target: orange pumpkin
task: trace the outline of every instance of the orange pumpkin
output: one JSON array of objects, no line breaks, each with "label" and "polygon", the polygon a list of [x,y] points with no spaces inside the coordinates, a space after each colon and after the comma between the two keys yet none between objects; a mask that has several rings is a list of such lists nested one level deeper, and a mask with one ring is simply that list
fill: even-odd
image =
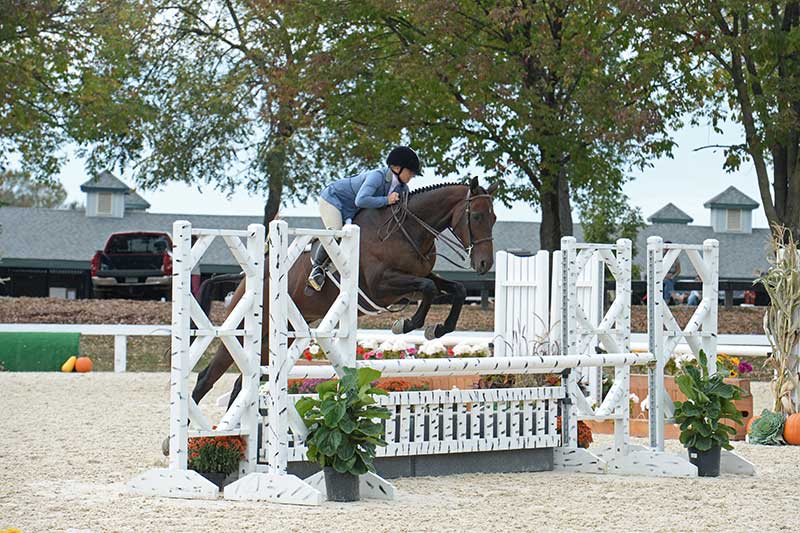
[{"label": "orange pumpkin", "polygon": [[752,416],[746,425],[746,434],[750,435],[751,431],[751,428],[753,424],[756,420],[760,418],[759,416]]},{"label": "orange pumpkin", "polygon": [[784,439],[788,444],[795,445],[800,445],[800,413],[796,413],[791,415],[786,419],[783,433]]},{"label": "orange pumpkin", "polygon": [[75,365],[75,370],[78,372],[89,372],[93,369],[93,364],[90,358],[86,357],[81,357],[76,360]]}]

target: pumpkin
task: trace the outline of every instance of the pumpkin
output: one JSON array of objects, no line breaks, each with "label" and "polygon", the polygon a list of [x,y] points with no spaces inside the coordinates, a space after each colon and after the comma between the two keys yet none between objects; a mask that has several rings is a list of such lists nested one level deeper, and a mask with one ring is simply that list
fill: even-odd
[{"label": "pumpkin", "polygon": [[88,372],[92,370],[93,366],[91,359],[87,357],[79,357],[75,363],[75,370],[78,372]]},{"label": "pumpkin", "polygon": [[786,419],[784,427],[784,434],[783,432],[784,439],[788,444],[795,445],[800,445],[800,413],[796,413],[791,415]]},{"label": "pumpkin", "polygon": [[72,372],[74,369],[77,358],[77,356],[71,356],[65,361],[61,367],[61,371],[64,372]]},{"label": "pumpkin", "polygon": [[751,432],[751,428],[753,424],[756,420],[760,418],[759,416],[754,416],[750,418],[751,419],[747,422],[745,431],[748,436]]}]

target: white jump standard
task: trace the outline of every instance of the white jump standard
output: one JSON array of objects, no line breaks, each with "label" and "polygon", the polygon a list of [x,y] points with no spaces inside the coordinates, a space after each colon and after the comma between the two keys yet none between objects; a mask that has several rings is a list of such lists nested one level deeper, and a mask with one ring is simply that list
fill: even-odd
[{"label": "white jump standard", "polygon": [[[188,438],[198,436],[218,436],[241,435],[246,443],[245,458],[240,462],[239,475],[243,476],[255,470],[257,462],[258,432],[258,393],[260,373],[265,231],[263,225],[251,224],[246,231],[193,229],[188,221],[178,221],[173,224],[173,259],[175,267],[173,277],[172,338],[170,389],[170,426],[169,437],[170,455],[168,468],[150,470],[128,483],[130,491],[140,494],[187,498],[219,498],[218,487],[194,471],[188,469]],[[221,237],[245,273],[246,292],[221,326],[213,325],[191,293],[191,271],[216,237]],[[211,423],[190,396],[188,380],[193,369],[214,338],[219,338],[229,350],[243,377],[241,393],[213,430]],[[244,319],[244,330],[236,329]],[[190,331],[191,320],[198,328]],[[195,244],[191,245],[191,236],[197,236]],[[189,430],[190,419],[195,429]],[[246,247],[240,239],[246,238]],[[243,337],[242,344],[236,337]]]}]

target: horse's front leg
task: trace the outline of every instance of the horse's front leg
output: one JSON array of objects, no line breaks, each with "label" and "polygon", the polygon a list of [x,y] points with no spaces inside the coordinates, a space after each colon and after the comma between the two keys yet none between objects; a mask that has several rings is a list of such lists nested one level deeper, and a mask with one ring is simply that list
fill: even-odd
[{"label": "horse's front leg", "polygon": [[383,275],[379,289],[375,292],[385,297],[399,298],[415,293],[421,294],[421,300],[413,316],[408,319],[399,319],[392,325],[392,332],[396,334],[407,333],[423,326],[432,303],[438,291],[432,279],[419,277],[394,271],[386,271]]},{"label": "horse's front leg", "polygon": [[439,291],[446,293],[451,295],[453,300],[451,309],[444,323],[425,327],[425,338],[429,340],[439,338],[448,333],[455,331],[457,323],[462,308],[466,298],[466,291],[465,287],[462,283],[445,279],[433,273],[428,276]]}]

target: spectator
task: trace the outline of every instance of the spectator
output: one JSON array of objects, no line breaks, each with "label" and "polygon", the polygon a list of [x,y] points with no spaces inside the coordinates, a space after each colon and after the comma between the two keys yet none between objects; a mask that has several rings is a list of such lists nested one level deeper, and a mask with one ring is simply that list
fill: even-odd
[{"label": "spectator", "polygon": [[[687,305],[692,306],[698,306],[702,298],[701,291],[697,289],[694,289],[690,291],[687,301]],[[699,275],[695,277],[695,281],[702,281]]]}]

